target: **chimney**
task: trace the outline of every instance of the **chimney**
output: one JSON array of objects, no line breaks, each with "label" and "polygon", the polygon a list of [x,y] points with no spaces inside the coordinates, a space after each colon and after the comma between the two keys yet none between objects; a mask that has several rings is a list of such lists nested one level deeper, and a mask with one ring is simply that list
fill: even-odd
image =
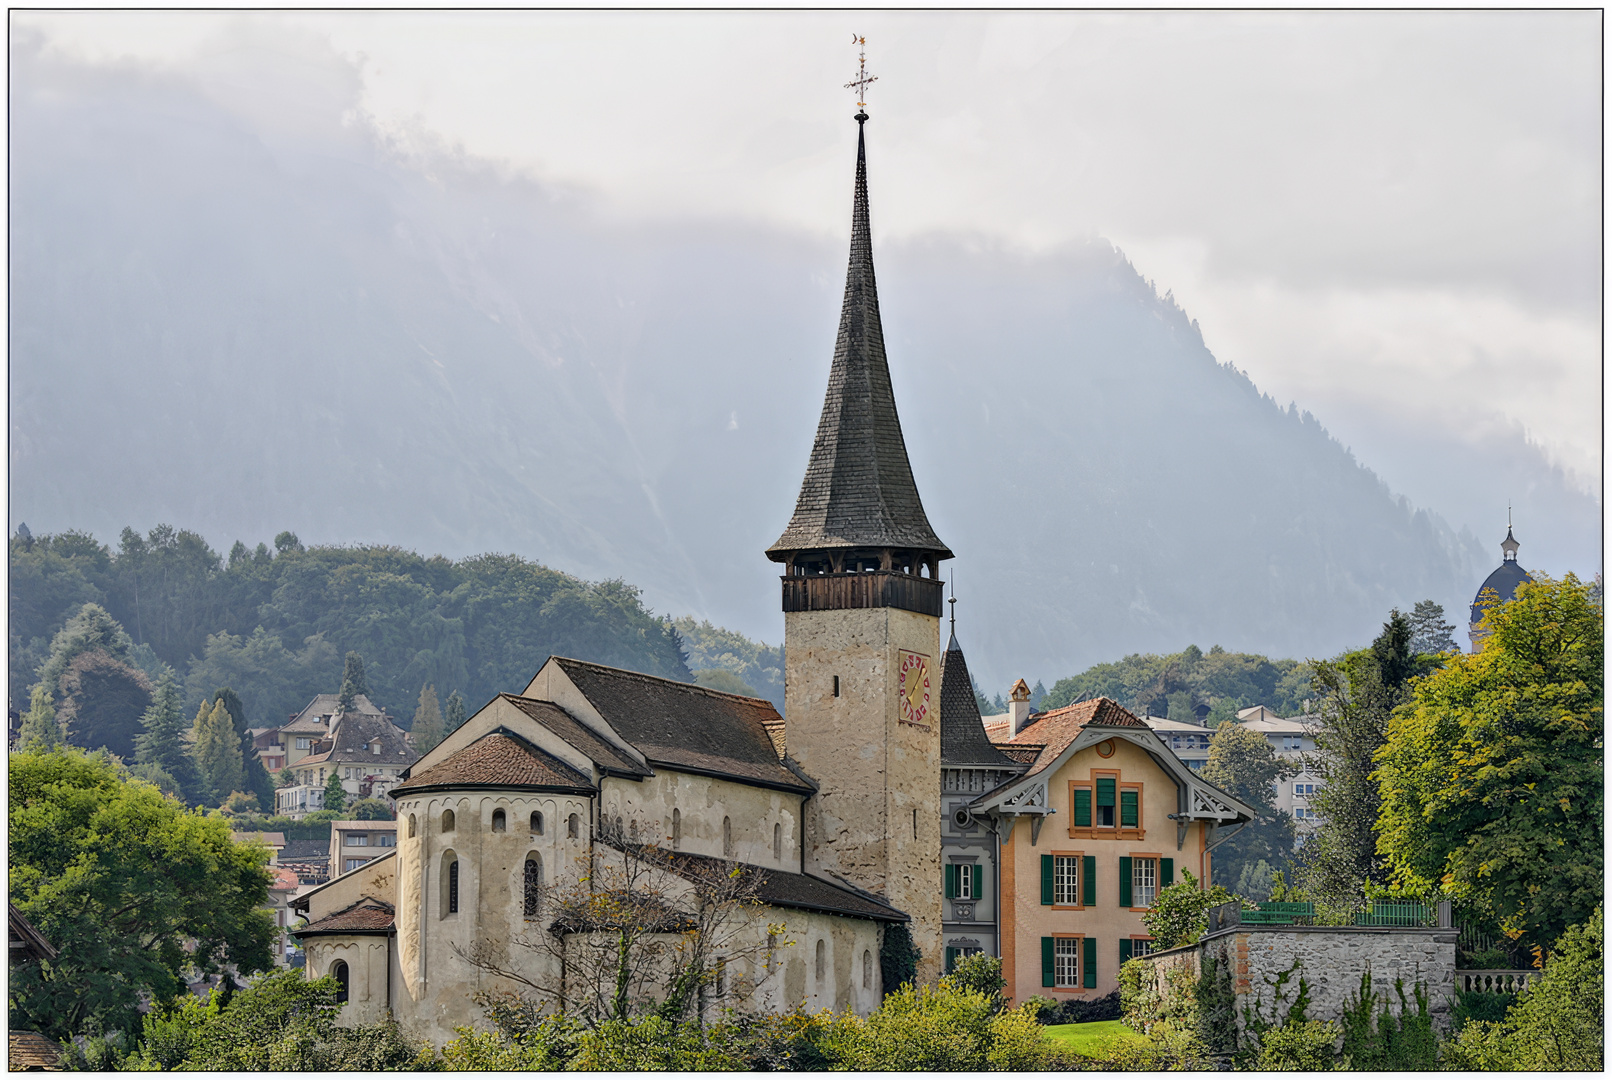
[{"label": "chimney", "polygon": [[1030,707],[1029,703],[1030,691],[1024,680],[1020,678],[1015,683],[1010,692],[1009,710],[1011,731],[1013,735],[1017,735],[1024,727],[1030,713]]}]

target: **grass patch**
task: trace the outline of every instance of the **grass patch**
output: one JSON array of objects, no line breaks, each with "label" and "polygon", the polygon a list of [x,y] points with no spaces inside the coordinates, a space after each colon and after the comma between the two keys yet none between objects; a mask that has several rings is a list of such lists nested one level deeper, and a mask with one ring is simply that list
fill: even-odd
[{"label": "grass patch", "polygon": [[1083,1056],[1103,1057],[1105,1048],[1123,1041],[1145,1042],[1145,1037],[1126,1026],[1123,1022],[1116,1020],[1046,1026],[1043,1031],[1061,1046]]}]

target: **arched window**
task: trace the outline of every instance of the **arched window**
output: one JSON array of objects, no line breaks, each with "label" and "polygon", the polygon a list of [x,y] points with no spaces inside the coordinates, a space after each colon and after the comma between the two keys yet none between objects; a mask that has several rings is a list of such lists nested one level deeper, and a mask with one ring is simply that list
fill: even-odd
[{"label": "arched window", "polygon": [[491,822],[491,830],[494,832],[503,832],[507,831],[507,820],[505,811],[501,808],[493,810]]},{"label": "arched window", "polygon": [[455,817],[454,813],[451,809],[444,811],[441,821],[441,832],[453,832],[455,828]]},{"label": "arched window", "polygon": [[724,816],[722,828],[723,838],[723,856],[726,858],[732,858],[734,853],[733,845],[731,819]]},{"label": "arched window", "polygon": [[715,996],[719,998],[726,996],[728,989],[726,958],[717,958],[716,963],[716,968],[714,984]]},{"label": "arched window", "polygon": [[416,836],[416,815],[410,814],[407,820],[407,835],[410,839]]},{"label": "arched window", "polygon": [[569,814],[567,825],[567,832],[568,838],[575,839],[579,837],[579,817],[576,813]]},{"label": "arched window", "polygon": [[459,893],[460,873],[459,862],[455,853],[451,850],[444,853],[442,857],[441,892],[441,917],[458,913],[459,908]]},{"label": "arched window", "polygon": [[781,824],[775,822],[773,836],[773,852],[775,860],[781,861],[782,857],[781,850]]},{"label": "arched window", "polygon": [[544,817],[541,811],[533,811],[530,816],[530,832],[537,835],[544,835]]},{"label": "arched window", "polygon": [[526,918],[532,918],[538,915],[543,881],[541,857],[534,853],[528,855],[525,861],[523,871],[523,912]]},{"label": "arched window", "polygon": [[673,850],[678,850],[681,838],[681,818],[679,809],[674,808],[672,812],[671,823],[671,843]]},{"label": "arched window", "polygon": [[864,989],[872,989],[872,959],[870,950],[865,950],[862,958],[863,962],[862,983]]},{"label": "arched window", "polygon": [[339,960],[331,967],[331,973],[339,984],[336,998],[337,1003],[344,1003],[349,1000],[350,986],[350,973],[348,964],[344,961]]},{"label": "arched window", "polygon": [[826,943],[825,939],[818,939],[815,950],[815,978],[820,982],[826,977]]}]

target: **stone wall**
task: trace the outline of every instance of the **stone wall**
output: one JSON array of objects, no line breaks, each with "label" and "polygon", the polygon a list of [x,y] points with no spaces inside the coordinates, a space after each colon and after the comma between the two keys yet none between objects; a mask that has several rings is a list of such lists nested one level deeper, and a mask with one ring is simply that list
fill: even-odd
[{"label": "stone wall", "polygon": [[1195,981],[1206,957],[1230,970],[1240,1040],[1246,1031],[1248,1010],[1270,1022],[1281,1023],[1303,987],[1308,994],[1307,1017],[1318,1020],[1339,1020],[1349,997],[1359,991],[1364,973],[1371,971],[1373,993],[1395,1013],[1401,1011],[1394,981],[1403,980],[1406,1001],[1415,1009],[1414,986],[1418,981],[1425,985],[1435,1026],[1448,1032],[1454,1000],[1456,931],[1450,928],[1259,927],[1238,926],[1207,937],[1194,946],[1166,951],[1144,958],[1158,993],[1167,993],[1167,971],[1184,967]]}]

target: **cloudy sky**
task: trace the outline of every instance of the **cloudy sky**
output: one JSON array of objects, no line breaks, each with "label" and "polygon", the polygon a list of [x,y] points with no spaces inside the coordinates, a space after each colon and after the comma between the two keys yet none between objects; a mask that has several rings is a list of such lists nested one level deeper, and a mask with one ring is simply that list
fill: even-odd
[{"label": "cloudy sky", "polygon": [[[1298,400],[1400,490],[1436,507],[1428,462],[1409,461],[1405,432],[1433,433],[1445,444],[1534,444],[1598,497],[1601,455],[1601,18],[1598,12],[1120,13],[550,13],[102,14],[13,14],[12,23],[76,59],[154,65],[192,75],[236,109],[261,115],[264,129],[326,125],[318,80],[357,78],[364,117],[406,151],[457,149],[543,180],[589,191],[624,218],[746,218],[839,238],[844,229],[843,143],[856,58],[852,32],[866,35],[878,156],[878,232],[888,239],[942,230],[1039,249],[1094,235],[1110,239],[1199,322],[1208,347],[1281,401]],[[354,62],[347,70],[318,60],[332,50]],[[307,84],[286,75],[304,55]]]}]

